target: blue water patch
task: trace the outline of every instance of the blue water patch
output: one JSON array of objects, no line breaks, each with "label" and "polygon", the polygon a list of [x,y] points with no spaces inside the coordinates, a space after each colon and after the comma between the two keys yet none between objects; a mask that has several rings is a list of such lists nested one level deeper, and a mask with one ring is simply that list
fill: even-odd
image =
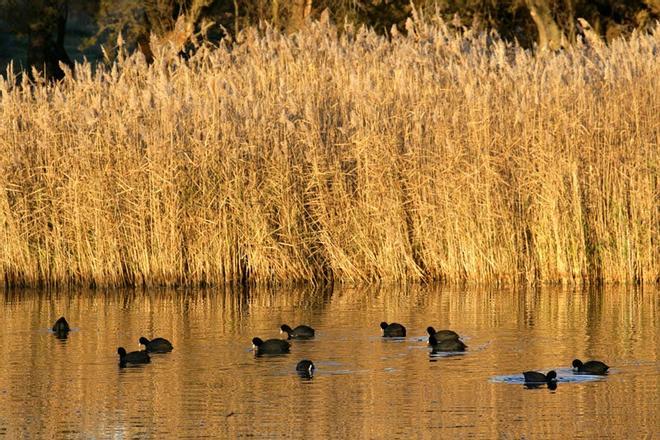
[{"label": "blue water patch", "polygon": [[[599,375],[595,375],[583,373],[578,373],[569,368],[551,368],[539,370],[541,372],[547,372],[553,369],[557,374],[557,383],[582,383],[602,380],[607,376]],[[500,383],[517,384],[521,385],[525,384],[524,377],[522,373],[507,375],[500,375],[492,377],[489,381],[496,383]]]},{"label": "blue water patch", "polygon": [[482,351],[488,348],[491,343],[491,341],[487,341],[479,345],[470,345],[466,344],[466,352],[470,351],[473,352],[477,352]]},{"label": "blue water patch", "polygon": [[346,368],[345,364],[340,362],[327,360],[328,361],[323,361],[315,362],[315,367],[316,367],[314,375],[341,375],[360,374],[369,373],[371,370],[363,369],[354,369]]},{"label": "blue water patch", "polygon": [[431,360],[443,358],[462,356],[466,355],[469,352],[465,351],[461,352],[462,351],[443,351],[441,352],[430,352],[428,356],[432,359]]},{"label": "blue water patch", "polygon": [[337,361],[327,360],[326,361],[322,361],[316,362],[315,363],[316,366],[333,367],[337,367],[342,365],[342,363]]}]

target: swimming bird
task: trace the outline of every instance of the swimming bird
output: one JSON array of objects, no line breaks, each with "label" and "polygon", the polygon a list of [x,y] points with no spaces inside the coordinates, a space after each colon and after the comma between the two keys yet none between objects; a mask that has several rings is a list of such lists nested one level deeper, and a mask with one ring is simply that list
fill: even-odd
[{"label": "swimming bird", "polygon": [[583,363],[578,359],[576,359],[572,362],[572,366],[577,370],[577,372],[594,374],[597,375],[603,375],[607,373],[609,366],[604,363],[600,361],[593,360]]},{"label": "swimming bird", "polygon": [[557,375],[554,370],[550,371],[546,374],[534,371],[528,371],[521,373],[524,375],[525,383],[547,383],[556,382]]},{"label": "swimming bird", "polygon": [[438,341],[434,335],[430,335],[428,342],[432,349],[432,353],[443,352],[460,352],[465,351],[467,346],[459,339],[449,339]]},{"label": "swimming bird", "polygon": [[282,354],[289,353],[290,349],[290,343],[285,340],[275,339],[269,339],[265,341],[257,337],[252,339],[253,346],[257,355],[268,354]]},{"label": "swimming bird", "polygon": [[160,353],[165,353],[169,352],[173,350],[173,346],[169,340],[162,338],[155,338],[150,340],[145,337],[139,337],[139,343],[145,346],[145,351],[149,352]]},{"label": "swimming bird", "polygon": [[455,332],[451,330],[443,330],[437,331],[430,325],[427,329],[427,333],[431,336],[435,336],[436,340],[439,341],[457,339],[459,338],[459,335]]},{"label": "swimming bird", "polygon": [[64,317],[60,317],[54,324],[52,328],[53,332],[58,333],[63,333],[68,332],[70,331],[70,327],[68,323]]},{"label": "swimming bird", "polygon": [[313,375],[315,368],[315,367],[312,361],[308,360],[301,360],[296,366],[296,370],[301,377],[311,378]]},{"label": "swimming bird", "polygon": [[120,357],[120,367],[124,367],[128,364],[143,364],[150,363],[150,357],[146,351],[135,351],[127,353],[123,347],[120,347],[116,350]]},{"label": "swimming bird", "polygon": [[293,329],[284,323],[280,328],[282,333],[287,333],[289,339],[307,339],[315,337],[315,330],[309,326],[305,325],[299,325]]},{"label": "swimming bird", "polygon": [[406,328],[402,325],[398,323],[391,323],[389,324],[385,322],[380,322],[380,326],[383,331],[383,337],[406,337]]}]

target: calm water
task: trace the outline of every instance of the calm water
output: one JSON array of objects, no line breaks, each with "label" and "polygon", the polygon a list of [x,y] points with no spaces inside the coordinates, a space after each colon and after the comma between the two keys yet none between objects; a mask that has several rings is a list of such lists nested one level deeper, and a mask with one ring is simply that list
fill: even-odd
[{"label": "calm water", "polygon": [[[659,292],[653,288],[643,291],[620,288],[589,292],[570,290],[515,291],[416,287],[405,290],[336,290],[332,292],[289,291],[254,291],[247,295],[218,291],[74,292],[51,294],[40,292],[11,292],[0,296],[3,324],[0,333],[0,438],[189,438],[196,437],[339,438],[660,438]],[[290,355],[256,359],[251,350],[251,337],[276,337],[281,323],[313,325],[318,331],[314,341],[294,342]],[[138,349],[138,337],[165,336],[175,344],[173,353],[153,356],[150,365],[119,369],[116,348]],[[470,348],[464,355],[429,357],[425,329],[428,325],[459,331]],[[519,372],[530,370],[560,369],[558,389],[525,389]],[[575,377],[568,367],[574,358],[605,360],[613,369],[605,378]],[[408,329],[408,338],[396,341],[383,341],[378,325],[382,320],[402,322]],[[67,340],[57,340],[48,327],[63,313],[74,328]],[[314,360],[318,369],[312,381],[299,378],[294,372],[296,361],[305,358]]]}]

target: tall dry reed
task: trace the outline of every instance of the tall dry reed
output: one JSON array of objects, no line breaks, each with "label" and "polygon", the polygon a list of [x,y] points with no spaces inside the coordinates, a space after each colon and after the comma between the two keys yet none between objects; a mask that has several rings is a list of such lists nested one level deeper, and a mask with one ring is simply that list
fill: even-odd
[{"label": "tall dry reed", "polygon": [[237,282],[271,283],[332,280],[349,283],[415,280],[498,282],[657,282],[660,278],[659,146],[660,126],[660,31],[611,44],[582,46],[554,54],[534,54],[489,36],[453,35],[441,23],[417,22],[409,35],[388,40],[364,30],[339,33],[332,26],[315,23],[306,34],[289,37],[250,30],[234,46],[201,50],[187,63],[162,53],[149,68],[137,54],[104,69],[78,64],[72,77],[57,85],[17,84],[12,72],[0,84],[0,262],[6,285],[192,285]]}]

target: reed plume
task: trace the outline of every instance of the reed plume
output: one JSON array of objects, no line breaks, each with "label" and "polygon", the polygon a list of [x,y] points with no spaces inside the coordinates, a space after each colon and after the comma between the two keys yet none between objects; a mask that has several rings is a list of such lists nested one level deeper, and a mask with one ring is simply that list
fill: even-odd
[{"label": "reed plume", "polygon": [[156,48],[151,66],[139,54],[123,57],[107,67],[79,63],[66,79],[57,84],[30,84],[8,71],[0,86],[0,262],[6,285],[53,286],[196,285],[244,283],[423,281],[519,283],[656,282],[660,280],[658,149],[660,138],[660,32],[641,34],[603,46],[574,47],[555,53],[533,53],[489,35],[451,33],[441,22],[410,22],[407,35],[387,39],[365,29],[340,31],[328,24],[313,24],[305,33],[288,36],[252,29],[240,35],[238,44],[202,48],[187,62]]}]

